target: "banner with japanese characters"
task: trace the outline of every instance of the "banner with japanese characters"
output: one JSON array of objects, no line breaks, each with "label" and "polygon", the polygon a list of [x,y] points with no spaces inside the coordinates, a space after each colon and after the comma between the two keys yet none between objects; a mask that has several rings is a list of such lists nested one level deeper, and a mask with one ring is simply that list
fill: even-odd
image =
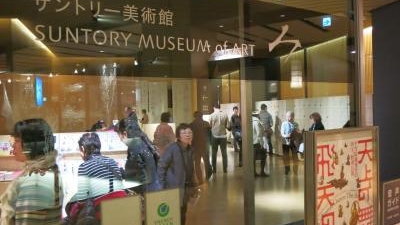
[{"label": "banner with japanese characters", "polygon": [[367,128],[351,128],[313,132],[307,132],[305,136],[306,152],[306,173],[305,177],[306,181],[306,224],[325,225],[379,225],[378,183],[379,179],[378,174],[378,151],[377,130],[376,126]]}]

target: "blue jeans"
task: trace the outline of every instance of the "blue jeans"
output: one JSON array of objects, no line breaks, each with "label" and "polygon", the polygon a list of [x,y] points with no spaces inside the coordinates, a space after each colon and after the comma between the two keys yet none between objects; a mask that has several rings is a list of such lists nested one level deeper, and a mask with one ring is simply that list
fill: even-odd
[{"label": "blue jeans", "polygon": [[223,171],[226,172],[227,170],[227,139],[225,138],[218,138],[212,137],[211,143],[212,147],[212,162],[213,170],[214,174],[216,172],[217,156],[218,147],[219,145],[221,150],[223,162]]}]

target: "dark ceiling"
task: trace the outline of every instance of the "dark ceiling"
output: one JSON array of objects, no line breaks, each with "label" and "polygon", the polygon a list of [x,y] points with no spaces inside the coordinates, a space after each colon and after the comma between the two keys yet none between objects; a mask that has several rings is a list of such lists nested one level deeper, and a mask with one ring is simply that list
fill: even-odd
[{"label": "dark ceiling", "polygon": [[[42,25],[42,31],[46,37],[43,42],[54,54],[58,60],[49,60],[40,48],[35,47],[21,32],[11,29],[11,36],[0,38],[0,54],[13,54],[13,71],[20,72],[28,72],[33,71],[46,73],[54,70],[55,65],[61,73],[69,73],[60,68],[72,64],[80,64],[97,59],[106,59],[110,62],[119,59],[120,63],[136,59],[141,61],[141,73],[158,73],[165,70],[177,70],[181,73],[193,73],[188,67],[181,71],[180,67],[187,67],[195,61],[202,61],[206,64],[211,54],[193,53],[143,48],[139,48],[139,39],[141,34],[168,37],[208,40],[213,48],[218,44],[222,44],[226,41],[229,49],[233,47],[234,43],[242,43],[241,36],[246,44],[255,45],[254,58],[263,59],[273,58],[289,52],[293,48],[289,45],[281,45],[269,53],[267,44],[273,41],[281,34],[282,25],[288,25],[289,29],[283,39],[296,39],[301,41],[302,47],[310,46],[348,34],[351,25],[345,14],[347,6],[339,4],[332,5],[324,1],[324,5],[320,5],[311,0],[302,1],[296,0],[246,1],[243,6],[243,17],[238,12],[241,7],[230,0],[207,1],[203,0],[181,1],[177,0],[163,1],[155,1],[141,0],[133,2],[125,0],[99,1],[80,0],[81,7],[76,15],[75,1],[66,0],[52,1],[39,0],[36,6],[36,0],[1,0],[0,5],[0,18],[19,18],[38,38],[40,34],[34,29],[38,25]],[[173,26],[147,24],[124,20],[122,13],[116,13],[104,12],[104,9],[121,9],[125,6],[132,6],[133,4],[139,8],[151,7],[157,10],[162,9],[168,9],[173,12]],[[108,36],[109,41],[103,45],[96,44],[92,38],[85,36],[81,29],[87,29],[104,31],[108,35],[112,32],[119,33],[119,44],[110,42],[112,37]],[[74,31],[79,30],[79,43],[67,42],[65,31],[67,27]],[[377,1],[369,0],[364,3],[369,10],[394,1]],[[332,15],[332,26],[324,29],[321,23],[322,17],[328,14]],[[62,34],[60,40],[56,42],[48,40],[50,26],[52,30],[51,35],[58,38],[58,30]],[[125,47],[121,34],[132,34]],[[94,10],[90,10],[90,2],[94,3],[94,9],[99,9],[99,15],[94,18]],[[240,29],[239,18],[243,18],[244,30]],[[65,10],[57,13],[63,6]],[[96,8],[98,1],[101,7]],[[3,27],[2,32],[8,30]],[[44,11],[39,11],[42,6]]]}]

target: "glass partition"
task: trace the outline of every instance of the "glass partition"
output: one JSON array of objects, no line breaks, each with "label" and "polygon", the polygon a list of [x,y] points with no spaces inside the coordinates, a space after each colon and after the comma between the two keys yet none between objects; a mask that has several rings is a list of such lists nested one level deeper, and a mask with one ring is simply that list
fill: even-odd
[{"label": "glass partition", "polygon": [[[120,119],[125,117],[124,107],[133,107],[140,121],[145,108],[149,121],[145,124],[140,123],[141,128],[152,141],[163,112],[171,113],[170,125],[174,128],[181,123],[192,123],[194,111],[202,112],[204,120],[209,121],[215,102],[230,120],[234,112],[233,106],[238,106],[242,122],[247,122],[252,126],[243,126],[250,141],[239,146],[231,127],[227,131],[227,173],[224,173],[223,157],[218,149],[213,175],[208,180],[205,159],[201,160],[199,183],[202,195],[197,202],[188,205],[187,224],[247,224],[245,217],[251,207],[246,207],[245,177],[254,177],[253,194],[256,224],[281,225],[304,220],[304,161],[302,153],[298,152],[301,141],[301,132],[312,128],[311,114],[318,112],[326,129],[339,128],[354,122],[355,114],[354,52],[353,21],[348,17],[350,10],[347,1],[227,1],[128,1],[124,0],[104,1],[59,1],[43,0],[29,1],[15,0],[0,2],[0,83],[1,89],[0,140],[3,158],[11,158],[0,170],[20,169],[21,164],[13,164],[9,137],[16,121],[31,118],[43,118],[48,122],[56,135],[56,148],[59,154],[60,165],[66,176],[76,177],[76,169],[82,162],[77,141],[82,133],[91,130],[97,122],[102,121],[103,130],[99,131],[103,145],[102,154],[113,157],[122,168],[126,160],[126,148],[112,129]],[[283,144],[282,129],[288,111],[293,111],[299,134],[295,149],[288,151]],[[272,117],[271,131],[263,132],[259,138],[253,138],[262,104]],[[255,172],[245,169],[252,160],[239,162],[240,153],[246,159],[255,157]],[[260,140],[261,154],[254,155],[256,140]],[[212,164],[212,147],[207,145],[208,163]],[[67,188],[66,201],[76,190],[76,186]],[[243,111],[240,105],[249,101],[252,109]],[[243,85],[243,79],[250,84],[246,89]]]}]

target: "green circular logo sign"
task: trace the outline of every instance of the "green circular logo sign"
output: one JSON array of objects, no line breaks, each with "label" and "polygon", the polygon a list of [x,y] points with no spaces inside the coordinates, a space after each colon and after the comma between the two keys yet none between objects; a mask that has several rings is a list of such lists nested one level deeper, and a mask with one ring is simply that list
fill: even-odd
[{"label": "green circular logo sign", "polygon": [[165,203],[161,203],[158,207],[157,212],[160,217],[164,217],[168,215],[169,213],[169,206],[164,202]]}]

